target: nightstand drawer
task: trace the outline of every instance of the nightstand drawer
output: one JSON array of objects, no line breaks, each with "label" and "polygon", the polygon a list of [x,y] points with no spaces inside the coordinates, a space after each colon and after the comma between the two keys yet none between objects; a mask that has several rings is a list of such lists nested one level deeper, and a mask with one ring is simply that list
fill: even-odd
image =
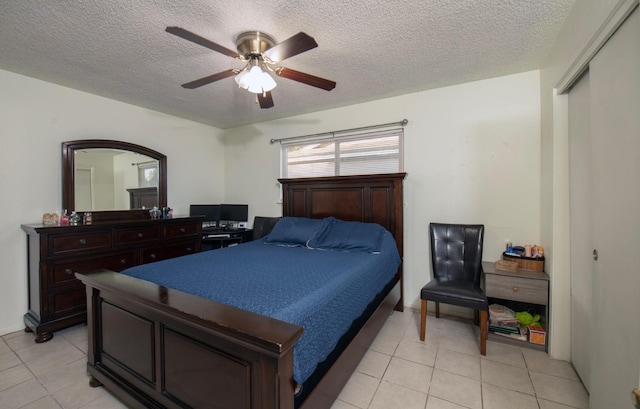
[{"label": "nightstand drawer", "polygon": [[505,299],[544,305],[548,305],[548,281],[528,278],[513,277],[500,275],[488,274],[485,277],[485,292],[488,297]]}]

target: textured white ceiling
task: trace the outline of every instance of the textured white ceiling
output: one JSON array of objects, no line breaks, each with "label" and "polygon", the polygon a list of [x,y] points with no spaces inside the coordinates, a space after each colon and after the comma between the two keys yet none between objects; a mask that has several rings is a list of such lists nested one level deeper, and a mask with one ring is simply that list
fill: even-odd
[{"label": "textured white ceiling", "polygon": [[[0,68],[77,89],[222,128],[227,128],[471,81],[538,69],[554,41],[575,0],[412,0],[400,1],[378,0],[361,1],[329,0],[238,0],[232,1],[208,0],[2,0],[0,4]],[[232,77],[193,90],[183,89],[180,84],[232,68],[242,68],[241,62],[165,32],[165,26],[180,26],[235,51],[234,37],[242,31],[257,30],[271,34],[279,42],[301,31],[315,38],[319,47],[283,61],[283,66],[336,81],[337,87],[329,92],[276,76],[278,86],[272,91],[275,107],[261,110],[254,100],[254,95],[238,88]]]}]

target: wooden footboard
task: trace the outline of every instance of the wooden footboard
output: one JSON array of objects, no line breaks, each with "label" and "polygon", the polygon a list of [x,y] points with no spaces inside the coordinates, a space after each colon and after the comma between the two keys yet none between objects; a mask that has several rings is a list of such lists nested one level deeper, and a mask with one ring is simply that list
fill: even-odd
[{"label": "wooden footboard", "polygon": [[105,270],[89,274],[76,274],[86,286],[89,343],[88,368],[93,384],[103,384],[131,407],[142,408],[271,408],[294,409],[293,368],[293,346],[303,331],[301,327],[197,297],[113,272]]},{"label": "wooden footboard", "polygon": [[[89,341],[88,368],[92,386],[103,385],[128,405],[135,408],[159,408],[294,409],[293,360],[293,347],[304,331],[301,327],[174,290],[107,270],[100,270],[92,273],[75,275],[85,284],[87,293],[87,320]],[[329,409],[353,371],[400,298],[400,287],[398,283],[375,311],[313,391],[299,406],[304,409]]]}]

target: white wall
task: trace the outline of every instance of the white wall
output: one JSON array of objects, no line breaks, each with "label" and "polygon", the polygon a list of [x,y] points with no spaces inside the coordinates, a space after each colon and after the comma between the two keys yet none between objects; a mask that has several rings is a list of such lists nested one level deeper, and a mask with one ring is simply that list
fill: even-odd
[{"label": "white wall", "polygon": [[610,20],[608,16],[637,4],[637,0],[584,0],[577,1],[541,71],[541,170],[541,233],[542,241],[548,244],[546,268],[551,278],[551,320],[549,354],[555,358],[570,360],[570,326],[571,320],[570,295],[570,237],[569,214],[568,110],[567,95],[557,95],[555,88],[566,74],[572,71],[575,62],[580,60],[592,46],[591,40],[600,33],[600,28]]},{"label": "white wall", "polygon": [[427,224],[431,221],[484,223],[486,227],[484,260],[498,260],[505,241],[546,244],[540,241],[540,144],[539,72],[535,71],[423,92],[232,129],[224,132],[224,148],[220,141],[221,130],[0,70],[0,113],[4,125],[0,130],[2,140],[0,184],[8,205],[1,216],[0,249],[5,264],[0,292],[0,334],[22,328],[21,317],[26,310],[26,253],[20,224],[38,222],[43,212],[59,210],[61,200],[60,181],[60,142],[67,140],[98,138],[123,140],[147,146],[168,155],[169,203],[179,215],[188,212],[188,203],[247,202],[250,206],[250,219],[256,215],[280,215],[279,168],[279,144],[268,144],[271,139],[410,119],[405,131],[405,170],[408,174],[405,183],[405,302],[408,307],[418,308],[419,289],[428,279],[429,269]]},{"label": "white wall", "polygon": [[[121,206],[121,202],[116,202],[115,198],[116,192],[114,177],[114,164],[113,155],[102,152],[88,152],[84,154],[75,155],[74,162],[77,169],[84,169],[91,170],[91,179],[85,183],[80,184],[77,178],[75,181],[75,188],[76,200],[78,197],[78,193],[82,191],[92,191],[91,195],[94,207],[79,207],[79,201],[75,201],[76,206],[75,209],[66,209],[69,213],[74,210],[78,211],[89,210],[123,210],[129,208],[128,203],[126,207]],[[78,172],[76,171],[76,177]]]},{"label": "white wall", "polygon": [[61,211],[61,143],[68,140],[85,139],[113,139],[144,145],[168,156],[168,203],[177,210],[174,214],[187,214],[190,202],[222,202],[224,186],[224,158],[215,152],[223,150],[222,131],[216,128],[178,118],[0,70],[0,169],[0,190],[2,194],[2,210],[0,214],[0,258],[2,265],[0,272],[0,334],[22,329],[22,316],[27,310],[26,237],[19,224],[40,222],[43,212]]},{"label": "white wall", "polygon": [[269,139],[309,134],[398,121],[407,118],[410,122],[405,128],[405,235],[404,240],[405,306],[419,308],[419,289],[428,281],[429,265],[427,224],[432,221],[460,223],[484,223],[486,228],[484,260],[493,261],[499,259],[506,240],[521,244],[534,243],[545,245],[540,239],[540,115],[539,71],[524,73],[417,93],[227,130],[225,134],[225,201],[249,203],[251,220],[254,215],[271,216],[281,214],[279,190],[276,180],[279,176],[279,144],[269,145]]},{"label": "white wall", "polygon": [[149,161],[151,158],[132,152],[113,156],[112,159],[114,169],[113,173],[114,177],[114,200],[116,208],[130,209],[130,195],[127,189],[143,187],[139,185],[139,171],[138,167],[131,164]]}]

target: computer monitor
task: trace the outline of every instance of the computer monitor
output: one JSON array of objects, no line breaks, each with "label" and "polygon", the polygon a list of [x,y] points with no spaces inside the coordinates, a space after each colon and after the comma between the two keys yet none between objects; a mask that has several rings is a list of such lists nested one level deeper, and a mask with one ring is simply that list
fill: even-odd
[{"label": "computer monitor", "polygon": [[248,205],[236,204],[220,204],[220,220],[222,221],[239,223],[248,221]]},{"label": "computer monitor", "polygon": [[221,205],[215,204],[191,204],[190,207],[190,216],[204,216],[203,222],[203,226],[208,227],[217,227],[218,223],[221,219],[220,218]]}]

